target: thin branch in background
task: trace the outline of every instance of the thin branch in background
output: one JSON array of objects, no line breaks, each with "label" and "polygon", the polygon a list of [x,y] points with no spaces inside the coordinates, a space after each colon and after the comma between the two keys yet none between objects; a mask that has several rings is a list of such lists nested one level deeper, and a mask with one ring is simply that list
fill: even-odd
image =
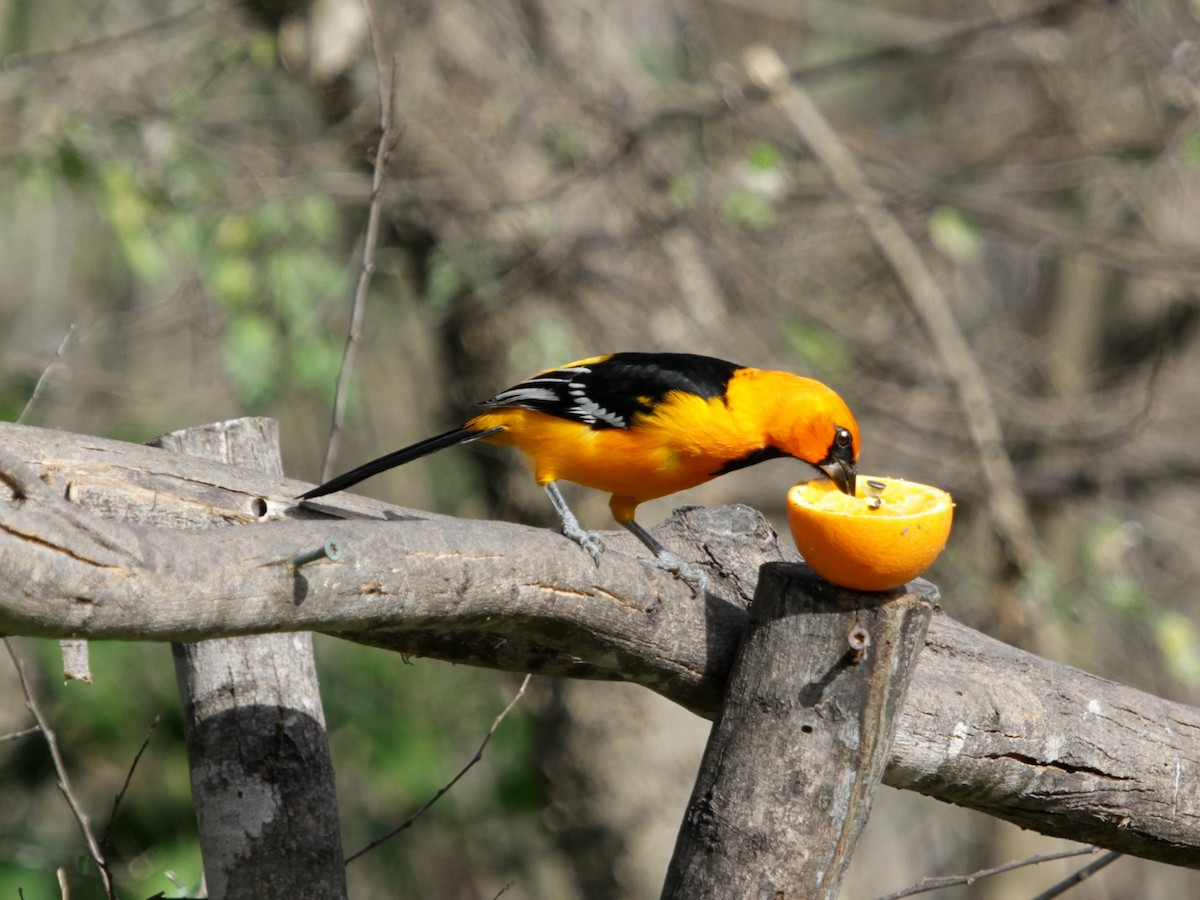
[{"label": "thin branch in background", "polygon": [[119,807],[130,786],[133,776],[142,757],[148,747],[153,734],[162,716],[156,715],[152,721],[141,745],[134,757],[128,770],[123,784],[119,792],[115,795],[113,805],[100,842],[100,847],[106,859],[109,847],[109,840],[113,824],[116,818]]},{"label": "thin branch in background", "polygon": [[393,127],[396,67],[393,61],[385,66],[382,38],[372,0],[363,0],[377,73],[380,111],[380,136],[375,155],[367,222],[364,237],[360,271],[353,299],[348,332],[334,397],[331,427],[321,471],[321,482],[331,477],[344,424],[346,403],[357,350],[361,337],[361,328],[369,286],[376,267],[376,255],[382,207],[382,198],[386,172],[397,137]]},{"label": "thin branch in background", "polygon": [[1044,892],[1037,895],[1033,900],[1050,900],[1061,895],[1073,887],[1088,879],[1094,874],[1124,855],[1116,851],[1111,851],[1061,881]]},{"label": "thin branch in background", "polygon": [[22,730],[4,735],[0,735],[0,743],[10,742],[33,734],[40,733],[40,727],[35,725]]},{"label": "thin branch in background", "polygon": [[[60,752],[56,736],[43,715],[30,686],[23,663],[11,638],[5,637],[4,643],[16,670],[27,708],[34,717],[45,739],[56,772],[59,789],[63,794],[83,834],[89,854],[96,865],[109,900],[116,900],[116,894],[107,861],[94,835],[87,815],[82,808],[71,786],[69,777]],[[60,875],[60,883],[65,891],[65,883]]]},{"label": "thin branch in background", "polygon": [[977,881],[1022,868],[1062,859],[1086,855],[1094,855],[1100,849],[1095,847],[1086,847],[1031,857],[980,870],[970,874],[949,876],[934,878],[924,878],[916,884],[904,889],[876,898],[876,900],[895,900],[921,893],[952,887],[973,884]]},{"label": "thin branch in background", "polygon": [[348,864],[410,827],[443,796],[472,768],[481,760],[485,749],[498,728],[524,694],[532,676],[526,673],[517,692],[507,705],[496,717],[475,754],[459,772],[412,815],[405,821],[388,833],[374,840],[344,860]]},{"label": "thin branch in background", "polygon": [[792,83],[788,70],[773,49],[759,44],[746,51],[745,65],[750,78],[771,97],[828,172],[837,188],[849,200],[900,284],[934,344],[956,390],[987,483],[990,509],[994,525],[1009,555],[1022,574],[1028,576],[1041,562],[1042,554],[1016,474],[1005,447],[1000,422],[985,377],[958,324],[948,300],[913,240],[867,181],[860,165],[803,87]]},{"label": "thin branch in background", "polygon": [[16,424],[23,424],[26,418],[40,397],[50,373],[61,360],[68,344],[75,331],[76,325],[72,324],[60,342],[53,356],[41,373],[30,396],[16,420]]},{"label": "thin branch in background", "polygon": [[117,45],[142,40],[156,32],[172,30],[190,25],[193,19],[203,22],[208,19],[214,19],[225,12],[223,6],[205,1],[192,7],[116,34],[79,42],[63,48],[29,53],[19,51],[0,57],[0,74],[10,74],[26,68],[51,65],[65,60],[69,57],[87,54],[110,53]]}]

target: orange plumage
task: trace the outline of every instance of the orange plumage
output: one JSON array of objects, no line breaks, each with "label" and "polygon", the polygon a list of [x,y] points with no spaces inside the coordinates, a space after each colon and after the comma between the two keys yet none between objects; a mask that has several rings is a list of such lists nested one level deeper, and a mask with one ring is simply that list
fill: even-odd
[{"label": "orange plumage", "polygon": [[503,430],[481,440],[519,448],[529,457],[539,486],[561,479],[613,494],[610,506],[617,522],[632,521],[637,504],[691,488],[722,474],[728,465],[771,447],[815,465],[828,457],[836,424],[846,423],[856,455],[858,440],[856,421],[840,398],[822,383],[785,372],[740,368],[734,373],[723,396],[708,399],[680,390],[671,391],[646,414],[637,417],[631,427],[595,429],[561,417],[529,409],[505,407],[474,417],[465,427],[479,432],[498,427]]},{"label": "orange plumage", "polygon": [[685,354],[622,353],[586,359],[543,372],[483,403],[487,410],[456,429],[374,460],[302,495],[305,500],[340,490],[384,470],[451,445],[476,440],[517,447],[531,459],[536,481],[546,489],[563,521],[564,532],[598,557],[599,543],[579,527],[554,483],[569,481],[610,493],[612,516],[654,551],[659,562],[696,585],[703,582],[699,575],[673,557],[633,520],[639,503],[696,486],[726,472],[772,458],[790,456],[820,468],[843,490],[853,494],[860,435],[854,417],[839,396],[820,382],[789,373],[749,368],[707,357]]}]

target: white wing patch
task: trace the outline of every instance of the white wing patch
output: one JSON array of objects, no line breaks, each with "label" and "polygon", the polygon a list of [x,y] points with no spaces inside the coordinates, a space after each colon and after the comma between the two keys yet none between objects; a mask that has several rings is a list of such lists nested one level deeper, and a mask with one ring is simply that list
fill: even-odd
[{"label": "white wing patch", "polygon": [[570,410],[571,415],[589,424],[593,424],[598,420],[614,427],[623,428],[627,427],[627,422],[623,417],[606,409],[598,404],[587,396],[585,386],[578,382],[571,382],[568,387],[569,393],[574,402]]},{"label": "white wing patch", "polygon": [[599,422],[611,427],[626,428],[629,424],[624,417],[603,407],[588,396],[586,384],[574,379],[578,376],[590,374],[592,370],[587,367],[577,366],[559,369],[537,376],[498,394],[486,402],[485,406],[513,406],[545,411],[591,425]]},{"label": "white wing patch", "polygon": [[553,403],[558,399],[558,395],[555,391],[545,388],[532,387],[528,385],[523,385],[500,393],[487,402],[487,406],[520,406],[528,404],[547,403]]}]

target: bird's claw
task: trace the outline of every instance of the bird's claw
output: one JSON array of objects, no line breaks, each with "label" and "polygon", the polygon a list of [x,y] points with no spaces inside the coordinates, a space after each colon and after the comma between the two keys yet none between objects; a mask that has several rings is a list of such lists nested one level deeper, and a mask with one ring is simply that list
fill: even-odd
[{"label": "bird's claw", "polygon": [[645,563],[668,572],[689,586],[694,596],[700,596],[707,588],[708,581],[707,575],[703,570],[680,559],[672,552],[663,550],[651,558],[643,560]]},{"label": "bird's claw", "polygon": [[593,559],[596,565],[599,565],[604,546],[598,535],[579,527],[577,523],[572,528],[564,522],[563,534],[588,552]]}]

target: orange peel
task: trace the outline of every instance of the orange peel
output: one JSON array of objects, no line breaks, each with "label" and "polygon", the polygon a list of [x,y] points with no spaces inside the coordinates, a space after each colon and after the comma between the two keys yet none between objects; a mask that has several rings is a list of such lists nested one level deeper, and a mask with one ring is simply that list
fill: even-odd
[{"label": "orange peel", "polygon": [[954,504],[950,495],[939,488],[893,478],[858,475],[856,496],[843,493],[831,482],[825,479],[798,483],[789,490],[787,498],[789,524],[798,550],[812,569],[827,580],[844,587],[866,591],[885,591],[901,586],[924,572],[944,549],[951,529]]}]

